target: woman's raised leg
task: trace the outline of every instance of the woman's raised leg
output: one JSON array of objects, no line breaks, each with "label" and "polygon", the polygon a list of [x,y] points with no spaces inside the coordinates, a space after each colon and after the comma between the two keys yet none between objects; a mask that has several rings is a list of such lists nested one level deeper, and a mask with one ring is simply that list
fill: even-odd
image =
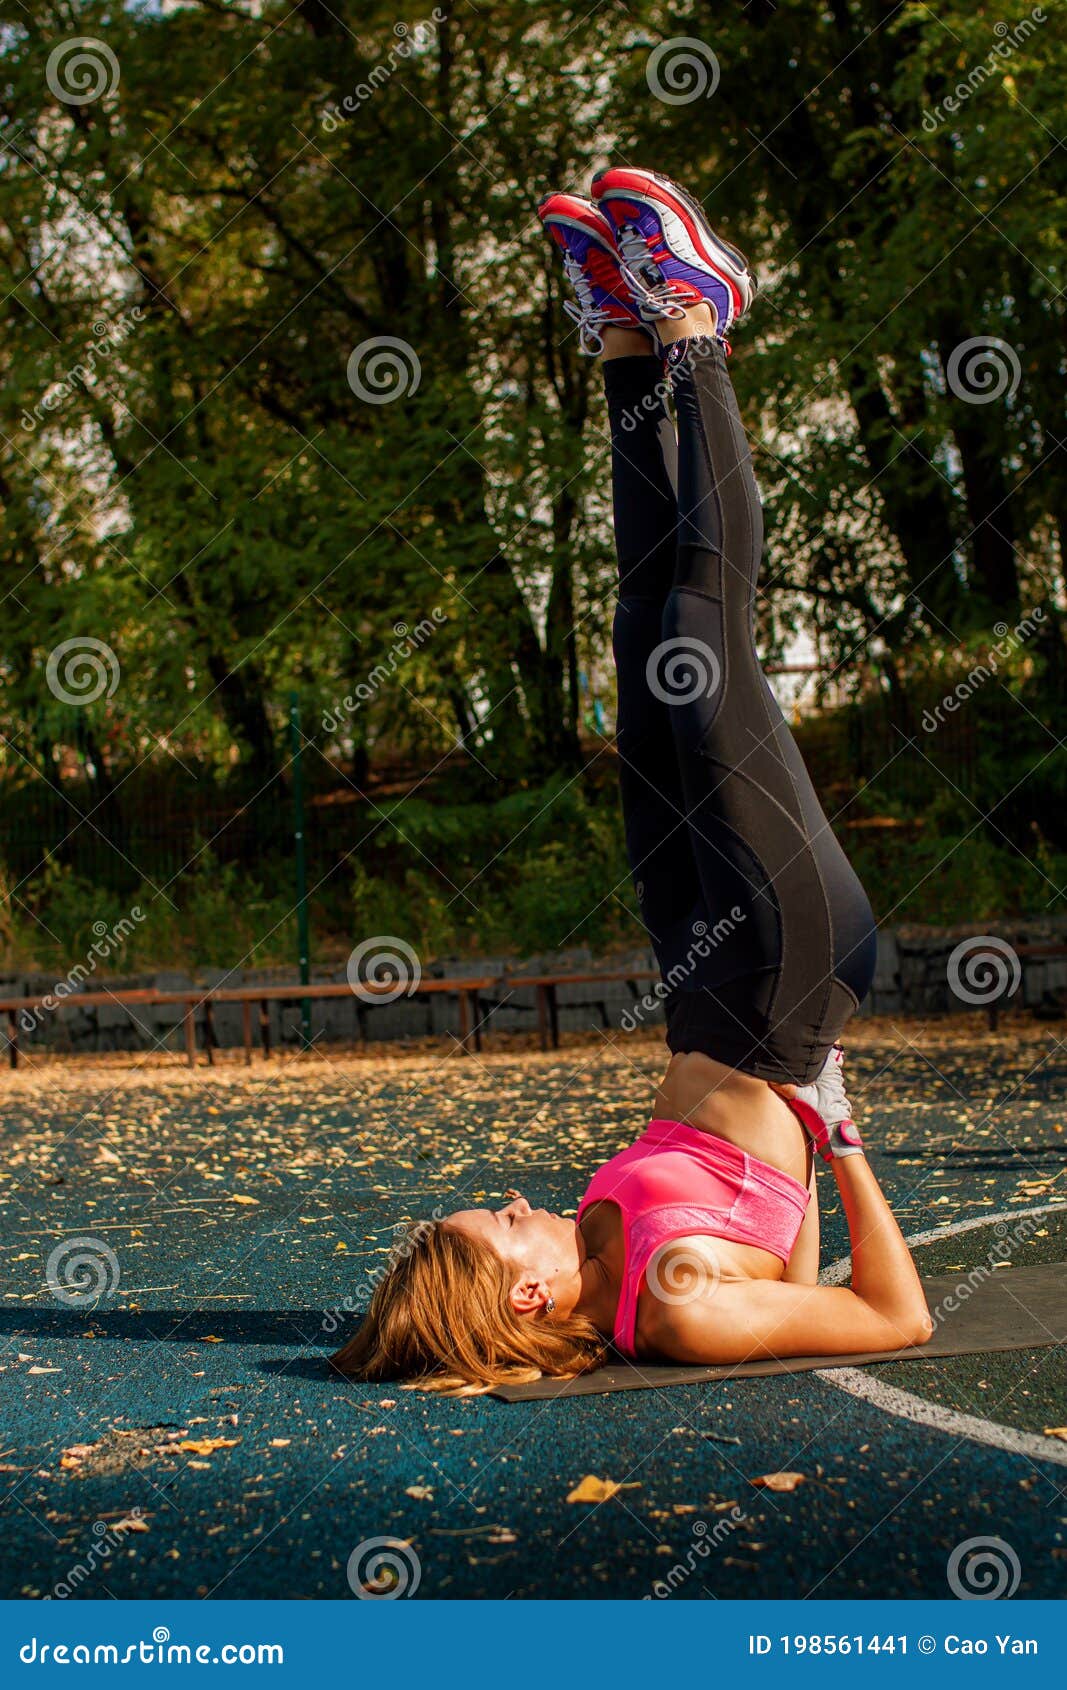
[{"label": "woman's raised leg", "polygon": [[619,576],[613,635],[618,687],[617,749],[627,851],[642,918],[665,978],[692,937],[692,927],[702,914],[702,894],[690,846],[683,789],[675,756],[669,707],[648,686],[647,673],[660,641],[664,607],[673,585],[676,553],[676,448],[674,428],[666,407],[667,386],[662,357],[642,332],[607,328],[604,332],[603,368],[611,436],[614,526]]},{"label": "woman's raised leg", "polygon": [[710,919],[718,921],[733,907],[743,936],[726,969],[712,970],[711,992],[677,993],[670,1032],[673,1049],[697,1048],[765,1078],[811,1080],[870,984],[876,945],[870,905],[819,804],[805,766],[759,663],[754,641],[754,600],[762,547],[762,513],[748,448],[720,340],[696,331],[711,315],[704,305],[659,326],[664,342],[674,342],[672,381],[679,438],[678,553],[674,584],[663,611],[663,649],[687,657],[703,682],[677,689],[670,715],[693,852]]},{"label": "woman's raised leg", "polygon": [[676,526],[674,433],[665,404],[668,388],[656,337],[642,324],[626,279],[611,223],[596,205],[569,194],[551,193],[538,206],[542,224],[562,256],[564,273],[574,295],[563,306],[577,326],[579,347],[587,353],[602,353],[610,425],[615,536],[619,568],[619,594],[613,636],[618,675],[618,752],[628,858],[644,923],[665,977],[700,900],[700,887],[689,845],[683,797],[667,708],[649,690],[645,674],[660,637],[661,616],[673,582]]}]

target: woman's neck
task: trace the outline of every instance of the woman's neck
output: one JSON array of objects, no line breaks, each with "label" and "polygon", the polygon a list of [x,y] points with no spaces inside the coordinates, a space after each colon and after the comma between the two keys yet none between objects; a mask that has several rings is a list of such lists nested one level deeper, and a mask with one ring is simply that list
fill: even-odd
[{"label": "woman's neck", "polygon": [[601,1203],[593,1206],[579,1225],[578,1232],[582,1257],[579,1276],[581,1289],[574,1312],[590,1320],[601,1332],[610,1337],[614,1329],[625,1256],[625,1247],[618,1208],[614,1203]]}]

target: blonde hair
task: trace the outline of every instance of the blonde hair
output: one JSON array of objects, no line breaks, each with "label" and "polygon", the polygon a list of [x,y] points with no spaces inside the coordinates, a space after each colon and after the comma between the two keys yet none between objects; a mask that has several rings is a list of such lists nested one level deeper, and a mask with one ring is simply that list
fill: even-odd
[{"label": "blonde hair", "polygon": [[391,1266],[375,1288],[367,1314],[357,1333],[331,1359],[333,1367],[350,1378],[372,1381],[409,1380],[424,1389],[473,1395],[499,1384],[549,1376],[569,1377],[598,1365],[605,1355],[606,1343],[590,1320],[576,1315],[562,1319],[521,1317],[512,1305],[510,1271],[488,1244],[439,1223],[417,1224],[402,1243]]}]

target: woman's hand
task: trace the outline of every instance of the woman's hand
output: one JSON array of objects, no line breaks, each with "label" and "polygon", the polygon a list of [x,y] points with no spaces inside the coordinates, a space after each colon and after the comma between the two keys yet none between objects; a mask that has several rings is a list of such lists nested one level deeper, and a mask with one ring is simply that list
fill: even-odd
[{"label": "woman's hand", "polygon": [[845,1090],[843,1073],[844,1053],[840,1046],[834,1046],[827,1055],[822,1069],[812,1084],[788,1088],[796,1100],[804,1104],[815,1113],[817,1125],[805,1120],[805,1129],[822,1158],[829,1163],[840,1158],[864,1154],[863,1142],[854,1121],[852,1108]]}]

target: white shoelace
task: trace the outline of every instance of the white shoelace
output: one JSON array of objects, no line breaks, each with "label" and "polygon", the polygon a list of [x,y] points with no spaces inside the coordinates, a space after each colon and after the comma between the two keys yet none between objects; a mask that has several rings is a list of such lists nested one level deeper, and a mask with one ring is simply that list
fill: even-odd
[{"label": "white shoelace", "polygon": [[595,356],[603,350],[603,342],[598,326],[609,320],[610,314],[608,310],[595,304],[592,284],[579,263],[568,251],[563,260],[565,273],[575,292],[577,299],[564,301],[564,311],[578,324],[580,350],[584,355]]},{"label": "white shoelace", "polygon": [[620,267],[624,279],[641,306],[643,315],[678,319],[684,316],[684,309],[673,294],[667,282],[661,277],[654,260],[649,257],[647,240],[634,225],[624,224],[617,230],[617,243],[622,259]]}]

